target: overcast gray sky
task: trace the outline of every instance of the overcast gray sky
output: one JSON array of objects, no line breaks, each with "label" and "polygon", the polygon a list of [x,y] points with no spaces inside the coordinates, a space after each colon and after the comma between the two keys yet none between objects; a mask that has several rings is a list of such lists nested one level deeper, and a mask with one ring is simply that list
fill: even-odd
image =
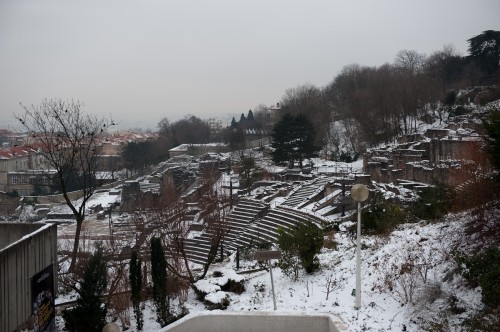
[{"label": "overcast gray sky", "polygon": [[450,43],[462,54],[467,54],[467,40],[485,30],[500,30],[500,1],[496,0],[378,0],[312,1],[278,0],[142,1],[111,0],[107,1],[0,0],[0,124],[12,124],[12,113],[21,111],[19,104],[38,104],[44,98],[77,99],[84,102],[86,112],[111,117],[126,127],[155,127],[161,118],[180,119],[186,114],[193,114],[205,119],[213,116],[222,118],[243,113],[259,104],[273,105],[280,100],[286,89],[307,83],[323,86],[332,80],[345,65],[356,63],[361,65],[376,66],[392,61],[399,50],[409,49],[428,54]]}]

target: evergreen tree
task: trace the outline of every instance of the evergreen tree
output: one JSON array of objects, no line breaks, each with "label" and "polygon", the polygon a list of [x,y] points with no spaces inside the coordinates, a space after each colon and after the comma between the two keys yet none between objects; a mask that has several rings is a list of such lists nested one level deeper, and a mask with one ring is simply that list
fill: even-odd
[{"label": "evergreen tree", "polygon": [[302,114],[298,114],[295,118],[294,123],[294,128],[293,133],[297,140],[296,143],[296,153],[295,157],[299,160],[300,167],[302,168],[302,163],[304,158],[311,157],[315,149],[314,142],[315,132],[313,124],[309,121],[307,117]]},{"label": "evergreen tree", "polygon": [[170,307],[170,303],[167,292],[167,266],[163,247],[160,238],[155,237],[151,239],[151,270],[153,282],[153,300],[157,310],[157,321],[163,327],[167,325],[171,318]]},{"label": "evergreen tree", "polygon": [[254,121],[254,116],[252,110],[250,109],[247,116],[247,121],[252,122]]},{"label": "evergreen tree", "polygon": [[468,39],[469,45],[469,51],[473,59],[477,61],[484,74],[494,74],[498,70],[500,61],[500,31],[487,30],[483,32],[483,33],[472,38]]},{"label": "evergreen tree", "polygon": [[307,273],[311,273],[315,271],[319,268],[319,263],[316,256],[320,251],[323,245],[323,231],[312,222],[305,222],[297,224],[294,228],[286,230],[282,228],[278,229],[279,236],[277,241],[282,252],[283,258],[280,265],[286,275],[293,275],[295,280],[298,279],[299,266],[303,267]]},{"label": "evergreen tree", "polygon": [[104,256],[102,245],[98,243],[95,254],[91,255],[84,268],[83,279],[78,290],[79,298],[77,299],[76,306],[70,309],[63,310],[63,317],[65,321],[65,326],[68,331],[75,332],[100,332],[106,323],[106,317],[107,309],[102,300],[107,288],[107,281],[106,260]]},{"label": "evergreen tree", "polygon": [[487,133],[487,140],[489,152],[491,157],[491,161],[494,167],[498,170],[500,170],[500,110],[496,110],[496,111],[491,112],[487,119],[483,124]]},{"label": "evergreen tree", "polygon": [[278,228],[278,244],[280,249],[282,253],[282,258],[279,265],[285,275],[289,277],[293,277],[294,281],[298,279],[300,269],[299,250],[298,244],[295,240],[293,231],[288,231],[283,228]]},{"label": "evergreen tree", "polygon": [[244,113],[242,113],[240,117],[240,119],[239,124],[241,125],[245,123],[246,119]]},{"label": "evergreen tree", "polygon": [[142,331],[143,325],[143,313],[140,308],[141,298],[142,279],[141,266],[141,261],[138,255],[136,250],[133,250],[131,257],[129,274],[129,278],[131,290],[131,299],[132,301],[134,314],[136,319],[137,327],[137,331]]},{"label": "evergreen tree", "polygon": [[299,114],[295,116],[288,113],[283,116],[282,120],[275,125],[273,129],[272,139],[273,155],[273,161],[278,163],[281,162],[288,162],[290,168],[292,168],[295,160],[299,161],[301,167],[304,158],[307,158],[312,156],[316,149],[314,145],[315,130],[313,125],[306,116]]},{"label": "evergreen tree", "polygon": [[293,166],[293,137],[291,134],[290,128],[293,126],[293,116],[288,113],[283,116],[283,118],[274,126],[272,136],[272,146],[274,149],[272,156],[273,157],[273,161],[277,163],[282,162],[288,162],[291,169]]},{"label": "evergreen tree", "polygon": [[231,128],[235,128],[237,125],[236,121],[234,117],[234,115],[231,122]]}]

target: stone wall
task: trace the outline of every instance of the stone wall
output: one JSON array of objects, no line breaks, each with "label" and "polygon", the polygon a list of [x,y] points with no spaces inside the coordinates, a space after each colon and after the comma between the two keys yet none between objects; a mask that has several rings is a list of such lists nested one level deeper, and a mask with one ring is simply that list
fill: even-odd
[{"label": "stone wall", "polygon": [[429,146],[429,151],[430,161],[432,165],[436,165],[440,160],[459,160],[463,159],[470,160],[475,160],[477,155],[481,149],[483,144],[479,138],[475,139],[468,139],[466,140],[459,138],[453,139],[431,139]]},{"label": "stone wall", "polygon": [[453,186],[462,183],[467,177],[467,167],[469,162],[484,163],[483,141],[477,136],[463,138],[459,136],[452,138],[448,136],[449,131],[445,129],[431,129],[426,131],[426,136],[431,137],[430,141],[416,142],[400,144],[397,149],[374,149],[365,154],[364,163],[364,171],[372,176],[373,181],[388,183],[395,183],[399,179],[426,183],[430,184],[440,181]]}]

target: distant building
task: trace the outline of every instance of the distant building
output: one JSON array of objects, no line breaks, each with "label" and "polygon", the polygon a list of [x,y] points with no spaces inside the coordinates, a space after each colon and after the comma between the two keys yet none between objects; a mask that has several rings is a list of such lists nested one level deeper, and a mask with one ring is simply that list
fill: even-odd
[{"label": "distant building", "polygon": [[25,141],[26,135],[13,132],[7,129],[0,129],[0,146],[5,148],[10,147],[21,145],[23,145]]},{"label": "distant building", "polygon": [[227,122],[221,119],[213,118],[209,118],[207,121],[209,128],[211,133],[220,133],[223,129],[227,127]]},{"label": "distant building", "polygon": [[47,166],[44,158],[41,153],[31,148],[24,146],[15,146],[17,147],[0,148],[0,191],[9,193],[16,192],[22,196],[30,195],[40,190],[49,192],[49,177],[55,172],[46,172]]},{"label": "distant building", "polygon": [[272,124],[277,123],[280,115],[281,107],[280,103],[277,103],[277,104],[270,107],[269,110],[270,123]]},{"label": "distant building", "polygon": [[[38,195],[52,192],[51,179],[56,173],[49,165],[42,153],[41,147],[37,146],[36,138],[30,137],[31,141],[28,145],[12,146],[10,142],[5,142],[0,149],[0,192],[13,193],[15,192],[21,196]],[[112,172],[123,169],[123,163],[121,155],[124,146],[130,142],[135,141],[142,141],[155,138],[157,134],[149,133],[118,132],[109,136],[99,144],[99,154],[98,159],[99,171]],[[11,135],[11,137],[17,137],[15,141],[19,141],[20,137]],[[3,130],[0,134],[8,135]]]},{"label": "distant building", "polygon": [[158,134],[152,133],[138,133],[127,131],[123,131],[114,133],[106,138],[100,145],[99,150],[98,162],[100,171],[106,171],[111,172],[123,169],[123,165],[122,152],[125,146],[130,142],[136,142],[145,141],[156,138]]}]

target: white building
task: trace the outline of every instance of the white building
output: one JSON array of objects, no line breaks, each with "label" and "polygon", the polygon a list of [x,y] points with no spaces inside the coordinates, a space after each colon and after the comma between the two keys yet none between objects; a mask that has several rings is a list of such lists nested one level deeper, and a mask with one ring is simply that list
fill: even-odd
[{"label": "white building", "polygon": [[210,132],[213,133],[218,133],[222,131],[223,129],[227,127],[227,122],[221,119],[214,118],[210,118],[207,120],[208,126],[209,124]]}]

